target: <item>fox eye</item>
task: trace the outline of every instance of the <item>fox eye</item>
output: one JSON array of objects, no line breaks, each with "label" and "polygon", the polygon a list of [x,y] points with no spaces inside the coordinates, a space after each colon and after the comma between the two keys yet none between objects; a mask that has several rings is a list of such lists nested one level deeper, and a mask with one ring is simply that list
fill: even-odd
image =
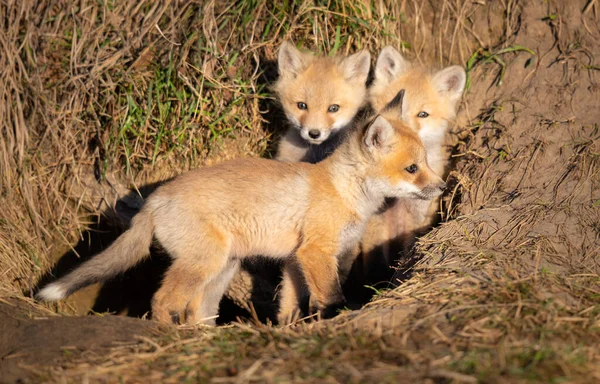
[{"label": "fox eye", "polygon": [[308,108],[306,103],[302,102],[298,102],[297,105],[298,109],[303,110],[307,110],[307,108]]},{"label": "fox eye", "polygon": [[411,164],[411,165],[405,168],[405,169],[408,173],[413,174],[417,172],[418,170],[418,166],[415,164]]},{"label": "fox eye", "polygon": [[329,106],[327,111],[331,113],[334,113],[338,111],[340,107],[338,106],[340,105],[334,104]]},{"label": "fox eye", "polygon": [[420,118],[427,118],[429,115],[430,114],[424,111],[421,111],[417,116]]}]

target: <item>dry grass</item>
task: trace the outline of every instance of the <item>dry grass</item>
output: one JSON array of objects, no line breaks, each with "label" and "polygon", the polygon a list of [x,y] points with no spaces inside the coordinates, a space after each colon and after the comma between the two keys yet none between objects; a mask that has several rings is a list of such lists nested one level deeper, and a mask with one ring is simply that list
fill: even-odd
[{"label": "dry grass", "polygon": [[[220,382],[306,381],[333,382],[408,382],[600,381],[600,305],[599,227],[600,191],[597,102],[587,92],[597,95],[598,4],[526,3],[517,1],[481,2],[364,1],[294,2],[97,2],[82,0],[74,4],[45,1],[1,2],[0,7],[0,274],[0,297],[30,302],[21,292],[32,288],[40,274],[101,215],[109,215],[116,196],[122,196],[125,186],[135,188],[197,166],[237,156],[266,156],[274,139],[263,123],[270,104],[268,85],[278,44],[287,38],[316,51],[347,53],[366,46],[374,53],[391,43],[413,59],[438,66],[466,62],[472,85],[457,123],[454,151],[453,188],[443,205],[445,223],[423,238],[417,250],[423,257],[410,279],[398,288],[384,293],[360,311],[346,313],[334,320],[280,328],[255,323],[214,329],[167,329],[133,343],[115,346],[109,353],[62,356],[62,366],[27,368],[40,380],[124,380],[201,381],[218,376]],[[510,49],[516,45],[532,49],[535,54]]]}]

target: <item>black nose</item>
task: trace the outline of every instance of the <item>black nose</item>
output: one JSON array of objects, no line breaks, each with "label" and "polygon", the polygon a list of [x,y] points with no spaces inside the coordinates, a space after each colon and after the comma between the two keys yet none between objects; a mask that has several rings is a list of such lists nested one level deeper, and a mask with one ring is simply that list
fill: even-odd
[{"label": "black nose", "polygon": [[448,185],[444,182],[443,182],[439,185],[439,189],[442,191],[445,191],[447,186]]},{"label": "black nose", "polygon": [[310,130],[308,134],[310,138],[315,139],[319,138],[321,134],[322,133],[318,130],[314,129],[312,130]]}]

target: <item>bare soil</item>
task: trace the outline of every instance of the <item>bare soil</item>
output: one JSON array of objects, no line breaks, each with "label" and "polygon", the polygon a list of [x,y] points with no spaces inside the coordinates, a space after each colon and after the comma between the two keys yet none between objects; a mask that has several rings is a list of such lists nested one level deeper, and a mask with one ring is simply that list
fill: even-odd
[{"label": "bare soil", "polygon": [[61,362],[73,357],[91,353],[100,354],[107,353],[116,346],[139,343],[141,336],[150,336],[157,333],[158,326],[150,321],[118,316],[97,316],[75,317],[46,316],[42,313],[37,313],[32,307],[16,301],[0,304],[0,381],[4,383],[22,382],[36,370],[35,366],[60,366]]}]

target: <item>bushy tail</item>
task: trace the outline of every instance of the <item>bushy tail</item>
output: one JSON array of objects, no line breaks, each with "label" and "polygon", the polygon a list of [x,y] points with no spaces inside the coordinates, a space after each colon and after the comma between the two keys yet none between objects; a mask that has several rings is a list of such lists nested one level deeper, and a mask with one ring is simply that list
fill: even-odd
[{"label": "bushy tail", "polygon": [[130,228],[119,237],[105,250],[92,258],[62,278],[48,285],[38,292],[37,298],[48,301],[56,301],[68,296],[79,289],[96,282],[104,281],[121,273],[134,266],[145,257],[149,255],[149,250],[152,242],[154,227],[151,211],[142,209],[133,219]]}]

